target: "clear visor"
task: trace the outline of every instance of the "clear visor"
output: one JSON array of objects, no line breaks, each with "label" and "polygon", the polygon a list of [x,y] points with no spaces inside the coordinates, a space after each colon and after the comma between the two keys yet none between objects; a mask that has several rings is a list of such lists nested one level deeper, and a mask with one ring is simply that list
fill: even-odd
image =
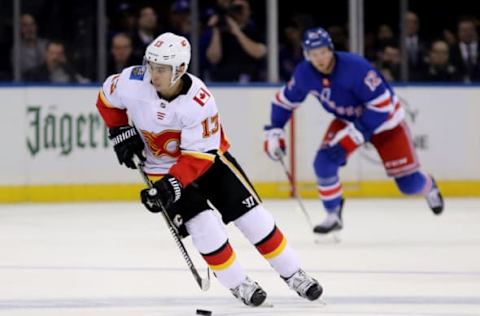
[{"label": "clear visor", "polygon": [[149,61],[145,61],[144,63],[149,71],[152,73],[159,74],[171,73],[172,69],[172,66],[163,64],[159,64]]}]

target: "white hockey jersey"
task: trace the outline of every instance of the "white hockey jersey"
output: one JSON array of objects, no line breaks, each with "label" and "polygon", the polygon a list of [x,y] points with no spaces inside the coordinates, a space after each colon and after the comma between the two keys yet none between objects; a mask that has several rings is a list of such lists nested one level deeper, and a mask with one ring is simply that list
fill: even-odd
[{"label": "white hockey jersey", "polygon": [[185,74],[182,79],[185,83],[180,95],[170,101],[161,98],[152,84],[143,66],[135,66],[124,69],[121,73],[108,77],[104,83],[97,101],[97,107],[109,128],[128,124],[128,118],[136,128],[144,141],[146,158],[145,171],[150,175],[161,175],[169,173],[177,177],[184,186],[188,184],[207,170],[214,161],[217,151],[224,152],[228,150],[229,145],[224,135],[214,97],[201,80],[190,74]]}]

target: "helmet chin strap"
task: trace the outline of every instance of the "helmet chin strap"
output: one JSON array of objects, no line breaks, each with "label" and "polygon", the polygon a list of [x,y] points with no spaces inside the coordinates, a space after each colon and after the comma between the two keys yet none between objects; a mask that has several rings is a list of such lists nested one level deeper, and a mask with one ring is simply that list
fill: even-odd
[{"label": "helmet chin strap", "polygon": [[178,79],[175,79],[177,71],[173,68],[178,68],[176,67],[172,67],[172,74],[170,82],[170,87],[171,87],[177,82],[180,77],[179,75],[177,78]]},{"label": "helmet chin strap", "polygon": [[[182,76],[186,71],[186,69],[182,72],[179,71],[183,64],[180,66],[172,67],[172,74],[170,82],[170,87],[172,87]],[[178,74],[177,78],[176,76],[177,74],[178,72]],[[176,77],[176,79],[174,78]]]},{"label": "helmet chin strap", "polygon": [[179,76],[176,80],[175,78],[175,74],[172,70],[172,78],[170,80],[170,87],[173,87],[180,77]]}]

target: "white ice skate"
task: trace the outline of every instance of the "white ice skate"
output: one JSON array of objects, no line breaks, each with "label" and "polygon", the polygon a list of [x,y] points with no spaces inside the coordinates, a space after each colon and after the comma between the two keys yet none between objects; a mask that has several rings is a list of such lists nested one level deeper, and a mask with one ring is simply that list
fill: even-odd
[{"label": "white ice skate", "polygon": [[341,230],[343,227],[343,225],[341,217],[339,213],[328,213],[328,214],[324,221],[314,227],[314,232],[320,234],[327,234],[331,232]]},{"label": "white ice skate", "polygon": [[287,284],[290,288],[298,293],[298,295],[311,301],[316,300],[320,297],[323,291],[322,287],[320,285],[317,280],[307,275],[304,271],[300,269],[297,272],[287,279],[284,279]]},{"label": "white ice skate", "polygon": [[265,300],[267,295],[265,291],[259,286],[257,282],[253,281],[247,277],[240,285],[233,289],[231,289],[232,294],[238,299],[248,306],[258,306],[262,304]]},{"label": "white ice skate", "polygon": [[[342,212],[344,204],[344,199],[342,199],[337,212],[332,212],[327,214],[327,216],[322,223],[319,224],[314,227],[313,232],[323,237],[318,238],[313,241],[317,244],[327,242],[325,243],[330,243],[332,240],[335,244],[341,241],[339,232],[343,227]],[[330,241],[330,237],[332,238]]]},{"label": "white ice skate", "polygon": [[428,193],[427,192],[426,199],[428,204],[431,209],[435,215],[440,215],[443,211],[444,207],[444,203],[443,198],[433,177],[431,177],[433,183],[432,188]]},{"label": "white ice skate", "polygon": [[342,213],[344,203],[344,199],[342,199],[338,208],[338,212],[329,212],[323,222],[319,224],[314,227],[314,232],[320,234],[327,234],[331,232],[340,230],[343,228]]}]

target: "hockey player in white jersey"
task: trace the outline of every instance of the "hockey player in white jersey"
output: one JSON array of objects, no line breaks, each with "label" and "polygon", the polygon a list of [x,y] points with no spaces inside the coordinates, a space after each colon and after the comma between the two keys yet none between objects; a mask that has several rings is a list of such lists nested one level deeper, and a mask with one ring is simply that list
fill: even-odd
[{"label": "hockey player in white jersey", "polygon": [[[263,206],[261,201],[244,172],[228,150],[230,146],[224,132],[213,95],[200,79],[186,72],[190,61],[190,44],[186,38],[170,33],[164,33],[154,40],[146,49],[143,66],[127,67],[122,73],[110,76],[104,83],[97,100],[97,107],[108,127],[119,162],[130,168],[136,168],[133,159],[135,155],[145,161],[145,170],[158,192],[152,196],[154,190],[141,190],[141,201],[152,213],[161,211],[154,202],[160,200],[172,218],[181,216],[180,233],[184,236],[190,235],[195,246],[223,286],[231,290],[234,296],[249,306],[259,306],[265,301],[266,293],[258,284],[249,278],[236,258],[235,252],[229,242],[224,225],[232,221],[286,282],[289,287],[308,300],[317,300],[322,293],[322,288],[316,280],[305,273],[300,267],[300,262],[271,215]],[[221,215],[220,220],[206,201],[214,205]]]}]

